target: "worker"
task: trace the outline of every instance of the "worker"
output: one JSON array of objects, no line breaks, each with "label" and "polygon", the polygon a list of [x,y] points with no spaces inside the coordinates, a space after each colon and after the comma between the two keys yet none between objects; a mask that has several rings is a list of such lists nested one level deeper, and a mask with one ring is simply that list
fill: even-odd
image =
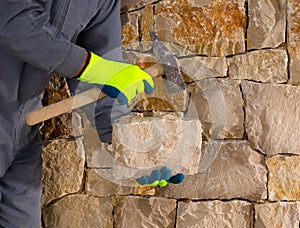
[{"label": "worker", "polygon": [[[109,97],[98,102],[95,108],[95,126],[100,129],[99,134],[101,140],[109,143],[111,139],[111,123],[122,116],[130,113],[127,106],[137,94],[143,92],[152,93],[154,85],[151,77],[137,66],[122,62],[121,49],[120,0],[8,0],[0,0],[0,7],[0,227],[11,228],[15,227],[36,228],[41,227],[41,212],[40,208],[41,186],[41,144],[38,134],[39,124],[32,127],[25,125],[25,117],[31,111],[41,107],[41,100],[45,87],[54,73],[66,77],[73,94],[82,85],[98,85]],[[116,112],[112,113],[112,106]]]}]

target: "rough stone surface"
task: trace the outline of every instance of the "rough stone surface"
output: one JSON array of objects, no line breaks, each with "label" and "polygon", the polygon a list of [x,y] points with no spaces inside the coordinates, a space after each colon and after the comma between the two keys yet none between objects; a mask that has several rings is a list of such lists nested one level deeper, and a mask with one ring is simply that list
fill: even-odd
[{"label": "rough stone surface", "polygon": [[253,147],[268,155],[273,155],[283,153],[300,154],[300,143],[299,138],[300,130],[299,126],[300,120],[300,116],[295,114],[300,112],[300,100],[298,99],[300,95],[300,89],[294,86],[282,85],[261,84],[257,83],[243,82],[242,85],[243,94],[246,102],[246,119],[245,123],[247,136]]},{"label": "rough stone surface", "polygon": [[170,186],[160,191],[161,196],[178,198],[197,199],[225,199],[240,198],[258,201],[267,198],[267,189],[266,185],[267,181],[267,172],[263,156],[252,150],[246,141],[226,141],[222,142],[218,141],[213,141],[203,144],[202,155],[200,166],[199,173],[191,176],[186,176],[186,177],[183,183],[177,186]]},{"label": "rough stone surface", "polygon": [[260,227],[284,228],[298,228],[300,223],[300,203],[295,203],[281,202],[279,203],[274,203],[256,204],[255,207],[255,222],[254,226],[259,228]]},{"label": "rough stone surface", "polygon": [[156,2],[158,0],[122,0],[121,3],[121,11],[130,11],[142,8],[143,7],[152,3]]},{"label": "rough stone surface", "polygon": [[[201,132],[202,134],[201,123],[196,119],[184,119],[169,115],[165,116],[148,118],[141,118],[135,117],[128,119],[124,119],[115,124],[113,130],[113,148],[112,152],[115,159],[128,168],[144,170],[151,169],[156,167],[167,166],[174,172],[177,172],[186,167],[194,168],[191,170],[185,170],[189,173],[195,173],[198,169],[198,165],[201,154]],[[189,166],[190,161],[194,164]]]},{"label": "rough stone surface", "polygon": [[147,198],[136,197],[128,196],[130,197],[119,198],[116,200],[115,223],[115,228],[130,227],[174,227],[175,216],[176,212],[176,200],[155,197]]},{"label": "rough stone surface", "polygon": [[287,54],[285,50],[258,50],[242,55],[238,55],[228,59],[229,71],[229,78],[236,79],[240,80],[245,79],[261,82],[278,83],[283,83],[288,81],[288,77],[287,68],[288,58]]},{"label": "rough stone surface", "polygon": [[139,42],[139,16],[140,16],[139,12],[134,12],[130,13],[121,15],[122,27],[122,46],[123,46],[129,49],[138,49],[140,45]]},{"label": "rough stone surface", "polygon": [[199,81],[194,84],[194,90],[192,93],[187,116],[198,117],[203,127],[203,139],[222,139],[226,138],[233,139],[239,139],[243,138],[244,132],[244,117],[242,93],[241,94],[239,82],[232,80],[208,79]]},{"label": "rough stone surface", "polygon": [[[170,44],[172,43],[177,44],[171,49],[176,53],[183,54],[185,47],[186,48],[193,53],[211,56],[224,56],[242,53],[245,51],[245,33],[246,21],[244,4],[244,0],[230,0],[225,2],[220,0],[199,2],[201,1],[192,1],[181,0],[177,1],[164,1],[157,4],[154,12],[155,30],[160,38],[164,41]],[[176,46],[184,47],[181,51]]]},{"label": "rough stone surface", "polygon": [[269,171],[269,179],[268,183],[269,199],[273,201],[286,200],[296,200],[300,201],[300,156],[294,156],[290,157],[282,156],[275,156],[268,159],[266,163]]},{"label": "rough stone surface", "polygon": [[288,3],[288,49],[290,57],[290,83],[297,85],[300,85],[300,31],[300,22],[299,24],[300,16],[300,2],[297,0],[289,0]]},{"label": "rough stone surface", "polygon": [[112,202],[110,198],[97,198],[85,195],[72,195],[64,198],[56,202],[52,205],[44,209],[43,213],[43,217],[45,228],[56,227],[87,227],[89,228],[100,227],[113,228],[113,207]]},{"label": "rough stone surface", "polygon": [[42,165],[43,169],[43,179],[42,177],[43,187],[42,204],[44,205],[67,194],[79,192],[82,188],[83,184],[85,157],[82,141],[82,139],[72,140],[65,140],[61,139],[59,140],[55,140],[44,146],[42,157],[43,161]]},{"label": "rough stone surface", "polygon": [[286,16],[286,0],[248,0],[249,24],[247,38],[247,46],[248,50],[254,49],[267,48],[274,48],[285,42]]},{"label": "rough stone surface", "polygon": [[180,59],[179,61],[182,72],[191,80],[189,81],[194,81],[215,77],[226,77],[227,75],[228,66],[227,66],[225,57],[190,57],[192,58],[188,58]]},{"label": "rough stone surface", "polygon": [[114,195],[131,195],[134,189],[131,187],[123,186],[121,182],[117,184],[118,180],[116,179],[108,179],[109,175],[107,174],[105,169],[88,169],[86,172],[86,190],[85,188],[86,193],[93,196],[106,197]]},{"label": "rough stone surface", "polygon": [[210,227],[222,227],[226,228],[239,227],[251,227],[251,204],[247,202],[239,201],[236,200],[228,202],[215,201],[207,202],[178,202],[177,223],[177,227],[187,227],[191,228]]}]

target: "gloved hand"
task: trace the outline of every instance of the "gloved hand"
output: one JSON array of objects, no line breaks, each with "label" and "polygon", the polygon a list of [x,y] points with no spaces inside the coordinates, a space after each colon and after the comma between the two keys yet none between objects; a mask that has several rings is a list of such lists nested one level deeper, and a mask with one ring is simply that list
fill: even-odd
[{"label": "gloved hand", "polygon": [[171,170],[167,167],[166,166],[158,170],[156,169],[151,172],[150,177],[148,176],[143,176],[139,178],[136,179],[137,183],[138,183],[143,186],[150,186],[154,187],[157,186],[164,187],[168,185],[169,183],[173,184],[177,184],[181,183],[184,179],[184,175],[181,173],[179,173],[173,176],[171,176]]},{"label": "gloved hand", "polygon": [[120,104],[129,104],[136,95],[145,91],[147,94],[152,93],[154,88],[154,84],[152,79],[150,75],[135,65],[126,63],[109,60],[103,58],[91,52],[90,53],[90,57],[84,69],[77,79],[81,81],[93,84],[101,85],[101,89],[104,93],[113,98],[117,98]]}]

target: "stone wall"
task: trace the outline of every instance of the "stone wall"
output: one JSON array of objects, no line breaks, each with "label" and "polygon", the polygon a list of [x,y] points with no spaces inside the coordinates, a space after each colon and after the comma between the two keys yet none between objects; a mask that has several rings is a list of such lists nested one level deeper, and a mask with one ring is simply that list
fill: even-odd
[{"label": "stone wall", "polygon": [[[44,188],[42,202],[44,227],[211,227],[299,228],[300,224],[300,110],[300,6],[299,0],[159,0],[123,0],[121,12],[123,27],[124,60],[146,67],[154,64],[155,58],[150,50],[151,44],[148,30],[152,29],[171,51],[176,55],[186,82],[187,91],[180,94],[168,95],[161,77],[155,78],[156,88],[154,94],[140,97],[139,101],[131,106],[137,117],[115,126],[113,145],[101,144],[81,110],[46,122],[42,131],[44,136],[43,177]],[[151,168],[157,166],[156,159],[167,160],[179,147],[182,155],[172,163],[178,164],[189,153],[189,158],[181,167],[186,176],[185,182],[177,186],[170,185],[162,189],[137,187],[133,184],[117,183],[118,177],[132,172],[115,165],[115,161],[131,166],[144,165]],[[68,96],[67,88],[57,76],[49,85],[46,103]],[[145,143],[154,131],[154,144],[159,143],[160,149],[151,150],[151,156],[140,158],[132,157],[136,148],[144,149],[149,145]],[[130,150],[123,147],[128,135],[137,137]],[[168,133],[161,142],[155,134],[161,133],[161,128]],[[113,176],[115,181],[108,181]]]}]

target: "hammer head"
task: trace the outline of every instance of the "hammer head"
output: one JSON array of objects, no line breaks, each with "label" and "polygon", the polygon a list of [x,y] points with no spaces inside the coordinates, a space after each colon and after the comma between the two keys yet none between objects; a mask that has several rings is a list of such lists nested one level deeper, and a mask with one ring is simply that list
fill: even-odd
[{"label": "hammer head", "polygon": [[180,92],[185,89],[185,84],[176,58],[159,39],[154,32],[155,31],[150,30],[150,35],[152,42],[152,46],[153,52],[157,60],[162,66],[164,70],[165,82],[168,92],[172,94]]}]

